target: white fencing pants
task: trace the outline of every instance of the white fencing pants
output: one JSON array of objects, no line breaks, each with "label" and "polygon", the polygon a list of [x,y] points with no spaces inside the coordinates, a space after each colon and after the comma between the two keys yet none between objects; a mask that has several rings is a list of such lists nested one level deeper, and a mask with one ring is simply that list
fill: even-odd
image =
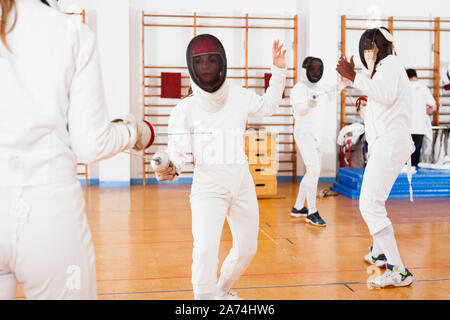
[{"label": "white fencing pants", "polygon": [[414,146],[410,135],[406,134],[395,134],[381,137],[374,141],[369,147],[369,159],[363,177],[359,202],[359,206],[362,216],[368,226],[371,236],[386,227],[391,225],[391,221],[387,216],[387,212],[385,207],[385,203],[394,184],[402,168],[405,164],[414,150]]},{"label": "white fencing pants", "polygon": [[18,187],[0,187],[0,299],[14,299],[16,295],[16,282],[22,282],[26,299],[97,299],[95,256],[90,233],[84,209],[84,199],[80,183],[76,181],[68,183],[40,186]]},{"label": "white fencing pants", "polygon": [[[233,238],[233,245],[221,268],[221,278],[232,280],[237,280],[247,268],[256,253],[259,225],[259,209],[253,180],[247,167],[236,186],[236,190],[228,193],[218,193],[214,196],[214,192],[197,193],[191,197],[192,221],[192,231],[194,239],[192,274],[192,282],[195,296],[217,292],[217,274],[219,261],[218,257],[220,241],[225,218],[227,219]],[[219,182],[220,177],[216,177]]]},{"label": "white fencing pants", "polygon": [[294,134],[295,140],[304,162],[306,171],[301,181],[300,186],[299,193],[297,197],[296,206],[297,210],[303,208],[305,197],[306,197],[308,203],[308,207],[312,209],[316,207],[316,199],[318,183],[320,177],[322,154],[320,150],[319,142],[311,133],[302,131],[295,129]]}]

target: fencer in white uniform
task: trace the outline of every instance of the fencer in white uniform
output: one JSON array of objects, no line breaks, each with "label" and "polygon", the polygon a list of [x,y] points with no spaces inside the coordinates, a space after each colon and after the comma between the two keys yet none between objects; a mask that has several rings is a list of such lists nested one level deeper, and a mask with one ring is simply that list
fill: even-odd
[{"label": "fencer in white uniform", "polygon": [[[321,217],[316,207],[316,199],[318,183],[320,177],[322,156],[321,147],[321,139],[323,132],[323,127],[324,119],[332,106],[332,98],[346,86],[341,82],[333,85],[327,84],[321,81],[324,67],[321,58],[311,57],[305,57],[303,62],[300,76],[300,80],[294,87],[291,94],[291,101],[295,121],[294,134],[296,144],[304,161],[306,171],[301,181],[296,202],[290,214],[295,217],[305,217],[305,221],[317,226],[326,226],[326,222]],[[309,208],[304,207],[305,198]]]},{"label": "fencer in white uniform", "polygon": [[132,148],[140,150],[148,146],[154,138],[150,126],[130,115],[111,123],[106,109],[98,54],[94,34],[84,25],[74,24],[70,17],[36,0],[6,0],[14,8],[9,14],[8,24],[12,26],[16,12],[17,18],[15,25],[6,36],[6,41],[0,43],[0,160],[0,299],[14,299],[16,295],[16,282],[22,282],[26,299],[97,299],[95,256],[90,231],[86,220],[84,196],[77,175],[77,162],[88,163],[110,157],[124,150]]},{"label": "fencer in white uniform", "polygon": [[338,63],[337,70],[341,76],[352,81],[352,85],[368,97],[365,115],[365,128],[369,157],[363,178],[359,202],[359,208],[373,238],[373,245],[370,249],[370,253],[364,257],[366,261],[377,266],[386,266],[386,271],[380,276],[374,278],[369,281],[371,286],[377,288],[383,288],[393,286],[406,286],[412,283],[412,274],[404,266],[399,253],[391,221],[387,216],[385,204],[394,183],[404,164],[409,161],[414,148],[410,131],[412,107],[412,98],[411,88],[404,68],[397,57],[393,53],[393,38],[386,28],[370,29],[364,32],[360,40],[360,59],[371,74],[370,78],[361,73],[355,73],[353,56],[349,64],[342,56]]},{"label": "fencer in white uniform", "polygon": [[[259,209],[253,180],[249,170],[248,161],[244,151],[244,134],[248,116],[269,116],[277,111],[281,102],[286,79],[285,53],[278,41],[274,41],[272,75],[267,92],[261,96],[252,91],[226,81],[226,56],[222,45],[218,39],[211,35],[204,34],[196,37],[191,41],[187,49],[187,63],[191,77],[192,95],[180,101],[171,112],[168,129],[170,133],[167,152],[171,161],[171,168],[156,173],[158,180],[174,181],[188,159],[188,153],[193,153],[194,171],[190,199],[192,215],[192,231],[194,240],[192,274],[193,291],[195,299],[238,299],[230,291],[231,286],[247,268],[256,253],[259,224]],[[218,257],[220,241],[225,218],[227,219],[233,238],[233,246],[222,265],[220,278],[217,283]]]}]

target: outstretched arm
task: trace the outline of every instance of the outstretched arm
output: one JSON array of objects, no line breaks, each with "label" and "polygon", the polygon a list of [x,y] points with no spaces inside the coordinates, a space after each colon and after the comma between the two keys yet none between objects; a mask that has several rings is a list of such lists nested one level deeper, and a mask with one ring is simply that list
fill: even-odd
[{"label": "outstretched arm", "polygon": [[97,47],[93,32],[86,26],[81,26],[77,35],[78,42],[74,50],[75,72],[70,83],[70,97],[67,115],[67,126],[70,137],[72,149],[78,161],[87,164],[114,156],[118,153],[131,148],[138,150],[148,147],[154,139],[154,132],[151,125],[135,118],[132,114],[128,114],[124,119],[110,121],[106,106]]},{"label": "outstretched arm", "polygon": [[360,73],[355,73],[354,68],[353,55],[348,63],[345,58],[341,56],[336,69],[341,76],[353,82],[353,87],[358,89],[370,98],[384,105],[391,105],[396,98],[397,94],[397,86],[399,78],[397,72],[392,72],[376,73],[379,75],[374,79],[370,79]]}]

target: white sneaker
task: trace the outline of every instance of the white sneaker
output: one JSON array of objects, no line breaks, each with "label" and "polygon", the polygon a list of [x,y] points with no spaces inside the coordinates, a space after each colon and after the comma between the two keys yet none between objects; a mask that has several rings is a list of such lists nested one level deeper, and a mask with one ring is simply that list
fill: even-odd
[{"label": "white sneaker", "polygon": [[[408,171],[408,166],[406,165],[405,164],[401,170],[401,173],[407,173]],[[416,174],[417,172],[416,168],[415,166],[411,166],[411,174]]]},{"label": "white sneaker", "polygon": [[236,292],[230,291],[224,296],[217,296],[216,295],[215,300],[245,300],[238,296]]},{"label": "white sneaker", "polygon": [[387,262],[386,256],[382,253],[376,257],[372,255],[372,248],[373,248],[372,246],[369,248],[370,252],[364,256],[364,260],[369,263],[378,267],[385,267],[385,266]]},{"label": "white sneaker", "polygon": [[369,282],[369,286],[376,289],[392,287],[396,287],[407,286],[412,283],[412,275],[406,267],[404,273],[401,273],[397,266],[392,265],[388,264],[386,266],[386,270],[383,275],[377,277],[373,279]]}]

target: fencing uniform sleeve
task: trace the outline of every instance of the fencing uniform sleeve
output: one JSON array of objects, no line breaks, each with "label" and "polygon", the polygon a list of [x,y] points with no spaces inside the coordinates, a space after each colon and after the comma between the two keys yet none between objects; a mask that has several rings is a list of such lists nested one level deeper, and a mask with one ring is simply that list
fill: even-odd
[{"label": "fencing uniform sleeve", "polygon": [[298,84],[296,85],[295,85],[291,93],[291,102],[293,109],[293,114],[296,116],[303,116],[307,114],[309,110],[308,100],[308,96],[306,87],[301,85],[302,84]]},{"label": "fencing uniform sleeve", "polygon": [[428,106],[432,106],[436,105],[436,102],[433,96],[428,88],[424,88],[426,89],[426,103]]},{"label": "fencing uniform sleeve", "polygon": [[178,174],[182,170],[183,166],[189,161],[189,154],[192,153],[191,142],[191,137],[189,125],[188,118],[181,105],[179,104],[172,110],[169,118],[168,125],[168,146],[166,151],[169,156],[170,161],[174,164],[177,169]]},{"label": "fencing uniform sleeve", "polygon": [[282,101],[282,95],[285,88],[286,76],[287,69],[282,69],[272,65],[271,71],[272,75],[269,82],[269,85],[264,95],[260,96],[253,92],[254,91],[246,90],[245,104],[249,107],[248,112],[249,116],[270,116],[275,113],[276,113]]},{"label": "fencing uniform sleeve", "polygon": [[353,84],[353,87],[360,90],[365,95],[381,104],[388,106],[392,105],[398,95],[397,92],[398,88],[399,74],[390,68],[390,72],[384,72],[380,71],[373,79],[370,79],[366,76],[359,73],[356,74]]},{"label": "fencing uniform sleeve", "polygon": [[74,65],[75,71],[70,86],[70,92],[68,114],[68,128],[71,140],[72,151],[76,154],[79,162],[85,163],[89,163],[110,157],[124,150],[135,146],[138,135],[138,129],[134,126],[128,126],[123,122],[110,122],[105,103],[99,58],[94,35],[87,26],[82,26],[78,31],[76,43],[74,50]]}]

